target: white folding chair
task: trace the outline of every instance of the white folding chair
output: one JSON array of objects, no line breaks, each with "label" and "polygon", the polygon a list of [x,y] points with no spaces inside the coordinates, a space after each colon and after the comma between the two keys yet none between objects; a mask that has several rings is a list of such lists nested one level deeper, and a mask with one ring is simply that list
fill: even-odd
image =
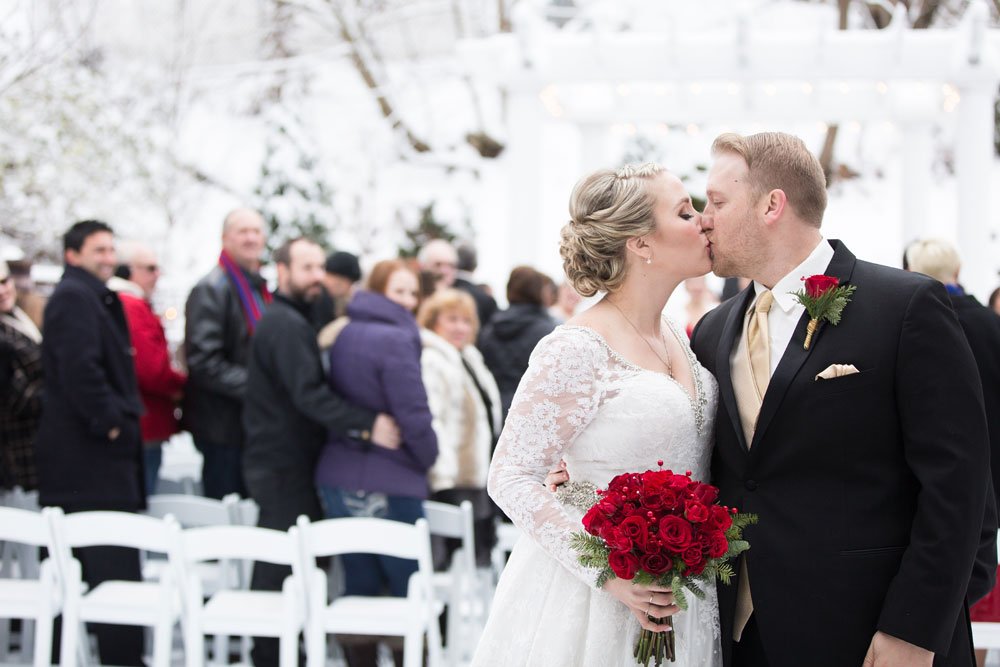
[{"label": "white folding chair", "polygon": [[521,536],[521,531],[513,524],[502,521],[498,519],[495,523],[497,540],[491,552],[491,562],[493,573],[493,583],[496,584],[506,564],[507,560],[515,545]]},{"label": "white folding chair", "polygon": [[180,489],[185,494],[195,494],[200,485],[203,463],[203,456],[195,447],[191,436],[187,433],[175,434],[162,448],[162,463],[160,468],[158,488],[163,489],[167,488]]},{"label": "white folding chair", "polygon": [[[18,618],[35,622],[33,664],[37,667],[49,666],[52,643],[53,621],[62,609],[62,591],[53,560],[47,559],[40,564],[37,578],[27,578],[24,572],[20,572],[21,577],[0,579],[0,619]],[[44,546],[52,552],[53,546],[47,517],[41,513],[8,507],[0,507],[0,539],[6,543],[15,543],[28,546],[33,549]],[[22,640],[22,654],[27,652],[27,642]]]},{"label": "white folding chair", "polygon": [[[184,528],[240,524],[238,514],[241,501],[238,494],[234,493],[219,499],[183,494],[155,494],[148,497],[146,514],[157,518],[172,517]],[[197,565],[198,572],[205,594],[210,596],[219,590],[249,589],[250,578],[246,571],[252,564],[246,566],[242,563],[221,560],[217,562],[204,562]],[[145,558],[143,564],[143,575],[145,580],[157,580],[168,563],[164,558]],[[229,638],[219,634],[213,641],[213,656],[216,662],[226,662],[229,651]],[[249,644],[244,640],[244,660],[249,663]]]},{"label": "white folding chair", "polygon": [[475,543],[473,509],[472,503],[466,499],[459,506],[427,500],[422,504],[431,535],[461,540],[462,546],[454,552],[447,571],[433,573],[435,600],[448,609],[447,624],[447,642],[444,648],[448,664],[455,665],[470,661],[476,644],[483,627],[486,604],[479,593],[475,554]]},{"label": "white folding chair", "polygon": [[[34,545],[0,540],[0,578],[31,579],[39,579],[39,557],[38,548]],[[40,509],[37,491],[26,492],[19,485],[8,491],[0,491],[0,506],[9,507],[39,513]],[[28,648],[34,641],[34,621],[22,618],[20,633],[20,646],[22,654],[27,654]],[[8,655],[7,651],[11,637],[9,619],[0,619],[0,663],[6,662]]]},{"label": "white folding chair", "polygon": [[[174,574],[182,566],[177,559],[179,527],[176,523],[128,512],[95,511],[65,514],[58,508],[50,508],[48,513],[55,558],[61,579],[64,599],[60,662],[63,667],[75,667],[81,640],[81,625],[88,622],[152,627],[152,667],[169,667],[173,628],[181,617],[181,602]],[[158,582],[107,580],[85,593],[80,562],[72,556],[71,549],[95,546],[118,546],[165,554],[175,567],[165,569]]]},{"label": "white folding chair", "polygon": [[[438,612],[433,597],[433,571],[428,523],[420,518],[415,525],[376,518],[339,518],[312,523],[303,515],[298,521],[308,606],[306,638],[308,667],[324,667],[326,660],[326,635],[331,633],[400,636],[404,637],[404,667],[418,667],[422,662],[424,636],[427,636],[429,664],[433,667],[441,664],[440,631],[438,625]],[[344,596],[327,603],[326,573],[316,565],[316,558],[352,553],[367,553],[416,560],[419,569],[410,577],[407,598]]]},{"label": "white folding chair", "polygon": [[[218,526],[187,529],[183,532],[181,553],[185,568],[184,597],[188,618],[185,626],[188,667],[201,667],[204,663],[204,638],[205,634],[247,637],[252,636],[277,637],[280,641],[280,667],[297,667],[298,637],[304,626],[305,616],[304,588],[298,572],[300,565],[295,528],[288,532],[245,526]],[[206,560],[234,560],[249,559],[293,567],[293,574],[286,579],[281,592],[239,590],[218,590],[205,601],[203,584],[194,566]]]}]

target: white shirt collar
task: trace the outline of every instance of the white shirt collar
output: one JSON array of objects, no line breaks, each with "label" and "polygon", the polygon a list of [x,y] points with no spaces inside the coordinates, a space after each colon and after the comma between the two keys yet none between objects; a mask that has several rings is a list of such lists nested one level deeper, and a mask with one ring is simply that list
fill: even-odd
[{"label": "white shirt collar", "polygon": [[[807,258],[777,282],[771,290],[776,304],[786,313],[790,313],[793,308],[800,305],[793,293],[803,288],[803,279],[813,275],[824,274],[833,258],[834,250],[828,241],[821,237],[820,241]],[[754,280],[754,294],[758,295],[768,289],[760,283]]]}]

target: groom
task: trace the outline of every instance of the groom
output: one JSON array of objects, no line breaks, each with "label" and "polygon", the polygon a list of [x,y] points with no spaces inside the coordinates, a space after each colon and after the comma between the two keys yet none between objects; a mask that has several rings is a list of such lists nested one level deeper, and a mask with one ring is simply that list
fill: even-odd
[{"label": "groom", "polygon": [[[752,548],[740,562],[738,583],[719,587],[724,659],[731,667],[973,665],[966,592],[983,521],[989,465],[987,428],[976,366],[943,287],[931,279],[858,260],[841,242],[824,240],[820,228],[826,203],[825,179],[819,164],[800,139],[780,132],[744,136],[725,134],[715,140],[703,221],[717,276],[746,276],[754,281],[746,290],[703,317],[690,341],[701,363],[717,377],[720,389],[712,473],[723,503],[760,516],[760,523],[746,531]],[[855,288],[837,326],[822,322],[806,349],[807,314],[790,293],[803,288],[803,277],[823,273]]]}]

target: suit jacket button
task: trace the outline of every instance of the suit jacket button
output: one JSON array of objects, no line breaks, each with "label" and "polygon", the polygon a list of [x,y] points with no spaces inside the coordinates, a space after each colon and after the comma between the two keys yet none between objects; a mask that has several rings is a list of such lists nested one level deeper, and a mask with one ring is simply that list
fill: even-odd
[{"label": "suit jacket button", "polygon": [[750,491],[755,491],[757,488],[757,482],[751,479],[745,481],[745,488]]}]

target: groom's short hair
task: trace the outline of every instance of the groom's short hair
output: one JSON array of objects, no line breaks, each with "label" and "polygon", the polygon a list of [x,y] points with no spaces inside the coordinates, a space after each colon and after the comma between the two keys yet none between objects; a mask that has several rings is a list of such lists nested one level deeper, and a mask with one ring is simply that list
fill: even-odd
[{"label": "groom's short hair", "polygon": [[729,153],[741,156],[748,166],[751,194],[756,199],[775,189],[781,189],[785,194],[788,202],[801,219],[820,228],[827,203],[826,180],[820,163],[799,137],[781,132],[766,132],[745,136],[734,133],[725,133],[718,136],[712,145],[712,154]]}]

